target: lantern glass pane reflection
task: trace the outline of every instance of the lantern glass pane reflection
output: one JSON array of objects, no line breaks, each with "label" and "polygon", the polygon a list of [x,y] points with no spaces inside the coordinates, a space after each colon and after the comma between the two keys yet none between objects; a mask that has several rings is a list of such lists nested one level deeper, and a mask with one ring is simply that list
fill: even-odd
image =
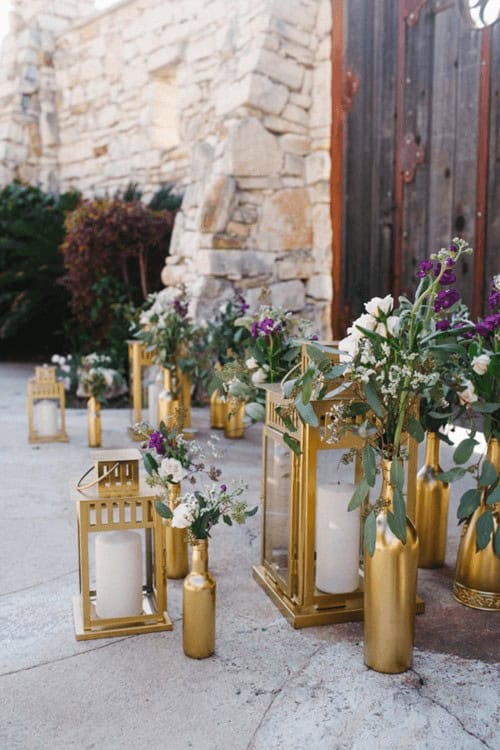
[{"label": "lantern glass pane reflection", "polygon": [[265,476],[265,512],[264,561],[274,576],[280,579],[287,589],[289,582],[290,553],[289,549],[290,531],[290,507],[292,488],[292,459],[291,452],[287,446],[280,441],[267,436],[265,443],[265,458],[267,470]]}]

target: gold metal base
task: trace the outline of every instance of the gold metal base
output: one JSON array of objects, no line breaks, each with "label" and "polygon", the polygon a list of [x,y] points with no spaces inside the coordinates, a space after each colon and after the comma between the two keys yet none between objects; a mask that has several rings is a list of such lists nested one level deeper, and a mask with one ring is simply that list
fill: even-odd
[{"label": "gold metal base", "polygon": [[136,434],[134,430],[133,426],[129,426],[127,431],[130,438],[135,442],[140,442],[144,440],[144,438],[139,435]]},{"label": "gold metal base", "polygon": [[[162,621],[153,623],[149,622],[145,623],[136,623],[111,627],[94,627],[90,630],[85,630],[83,626],[83,620],[82,601],[80,595],[76,595],[72,598],[75,635],[76,640],[89,640],[101,638],[108,638],[118,636],[135,635],[143,633],[169,631],[173,629],[173,624],[168,614],[164,612]],[[143,601],[143,611],[154,611],[149,594],[144,594]]]},{"label": "gold metal base", "polygon": [[[339,604],[334,606],[322,608],[314,606],[307,608],[299,605],[286,597],[278,585],[267,572],[264,566],[253,566],[253,577],[289,622],[291,626],[297,629],[314,626],[364,620],[363,597],[363,592],[359,590],[345,596],[339,596]],[[423,614],[425,610],[425,601],[417,595],[416,602],[416,614]]]},{"label": "gold metal base", "polygon": [[39,437],[35,435],[29,437],[29,444],[44,443],[69,442],[69,436],[65,433],[58,433],[57,435],[51,436],[41,436]]},{"label": "gold metal base", "polygon": [[487,611],[500,611],[500,594],[489,592],[485,592],[474,589],[455,581],[453,588],[453,593],[456,600],[461,603],[471,608]]}]

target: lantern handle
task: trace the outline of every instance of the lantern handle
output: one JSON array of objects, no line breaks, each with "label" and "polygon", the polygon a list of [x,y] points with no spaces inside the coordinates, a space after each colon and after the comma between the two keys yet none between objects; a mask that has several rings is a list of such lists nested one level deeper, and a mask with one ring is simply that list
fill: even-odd
[{"label": "lantern handle", "polygon": [[285,382],[287,381],[289,377],[295,370],[301,366],[300,362],[294,366],[285,374],[280,382],[280,386],[282,393],[283,391]]},{"label": "lantern handle", "polygon": [[90,473],[96,466],[91,467],[82,475],[77,484],[76,489],[81,492],[94,486],[98,484],[102,480],[109,476],[116,468],[119,464],[118,460],[109,470],[102,475],[98,477],[94,480],[82,486],[81,483]]}]

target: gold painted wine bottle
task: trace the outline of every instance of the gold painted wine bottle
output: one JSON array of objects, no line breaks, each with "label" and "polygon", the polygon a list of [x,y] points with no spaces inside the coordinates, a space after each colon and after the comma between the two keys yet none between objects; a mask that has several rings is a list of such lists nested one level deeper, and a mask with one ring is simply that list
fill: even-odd
[{"label": "gold painted wine bottle", "polygon": [[417,475],[415,516],[414,521],[418,536],[419,544],[419,568],[434,568],[443,567],[445,560],[448,524],[449,484],[436,477],[441,471],[439,464],[440,439],[435,432],[429,431],[426,438],[426,448],[425,463]]},{"label": "gold painted wine bottle", "polygon": [[376,543],[374,555],[370,556],[365,548],[364,563],[364,659],[367,666],[379,672],[388,673],[399,673],[407,670],[412,666],[416,599],[416,589],[418,566],[418,540],[415,528],[407,517],[406,522],[406,544],[398,539],[389,527],[386,512],[393,509],[393,488],[390,482],[390,461],[384,460],[382,464],[383,477],[382,496],[385,507],[377,517]]},{"label": "gold painted wine bottle", "polygon": [[244,437],[244,428],[245,402],[237,399],[231,399],[227,402],[226,409],[226,418],[224,428],[224,434],[226,438],[235,439]]},{"label": "gold painted wine bottle", "polygon": [[224,429],[226,420],[226,402],[215,389],[210,398],[210,426],[214,429]]},{"label": "gold painted wine bottle", "polygon": [[213,654],[215,649],[216,593],[216,582],[208,570],[208,539],[198,539],[193,542],[191,571],[184,580],[183,589],[183,645],[184,653],[189,657],[199,659],[207,658]]},{"label": "gold painted wine bottle", "polygon": [[[189,571],[188,554],[188,542],[186,529],[173,528],[170,519],[164,519],[166,552],[166,573],[168,579],[180,579],[185,577]],[[168,504],[171,511],[173,512],[179,503],[181,488],[179,483],[169,485],[168,496]]]},{"label": "gold painted wine bottle", "polygon": [[88,443],[89,447],[100,447],[102,438],[101,423],[101,407],[99,401],[94,397],[90,397],[87,403],[88,417]]}]

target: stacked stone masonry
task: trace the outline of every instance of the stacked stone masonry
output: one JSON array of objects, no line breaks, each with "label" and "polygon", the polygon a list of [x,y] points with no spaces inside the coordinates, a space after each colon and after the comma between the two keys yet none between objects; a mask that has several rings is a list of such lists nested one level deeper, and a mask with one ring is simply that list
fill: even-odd
[{"label": "stacked stone masonry", "polygon": [[126,0],[99,14],[92,13],[92,0],[58,0],[58,15],[46,13],[44,0],[17,0],[10,33],[1,49],[0,98],[0,179],[3,184],[16,176],[56,191],[76,187],[87,195],[111,194],[136,181],[148,197],[160,184],[173,183],[184,196],[175,224],[170,253],[161,278],[166,285],[185,282],[194,296],[196,313],[201,318],[238,288],[255,304],[263,284],[268,285],[273,302],[313,318],[323,335],[328,335],[331,298],[330,149],[331,106],[330,81],[331,0]]}]

